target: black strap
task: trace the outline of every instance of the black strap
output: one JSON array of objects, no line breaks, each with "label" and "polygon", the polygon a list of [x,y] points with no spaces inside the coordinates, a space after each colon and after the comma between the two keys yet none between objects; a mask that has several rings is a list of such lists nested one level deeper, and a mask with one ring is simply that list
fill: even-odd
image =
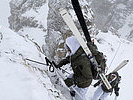
[{"label": "black strap", "polygon": [[27,60],[33,62],[44,65],[48,65],[37,61],[26,58],[25,60]]},{"label": "black strap", "polygon": [[86,24],[84,19],[83,14],[80,7],[78,0],[71,0],[74,10],[78,18],[78,19],[83,31],[86,38],[87,42],[91,42],[91,38],[88,31]]},{"label": "black strap", "polygon": [[54,72],[54,67],[52,62],[46,57],[45,58],[47,66],[49,66],[49,70],[50,72]]}]

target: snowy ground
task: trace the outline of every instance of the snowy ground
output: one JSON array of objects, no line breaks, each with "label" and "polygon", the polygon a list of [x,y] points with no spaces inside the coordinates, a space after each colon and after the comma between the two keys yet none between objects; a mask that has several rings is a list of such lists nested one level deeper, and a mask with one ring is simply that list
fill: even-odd
[{"label": "snowy ground", "polygon": [[0,49],[0,63],[1,67],[0,74],[1,79],[0,82],[0,91],[1,91],[0,95],[0,99],[3,100],[41,100],[46,98],[47,96],[48,98],[48,93],[47,93],[45,88],[40,84],[37,81],[36,77],[30,73],[24,64],[24,62],[22,58],[25,56],[26,57],[38,57],[38,53],[37,49],[33,46],[33,44],[27,42],[21,37],[10,30],[6,29],[8,28],[1,27],[0,30],[1,34]]},{"label": "snowy ground", "polygon": [[[37,65],[34,64],[30,65],[25,61],[25,58],[34,58],[39,61],[42,61],[43,63],[43,59],[44,55],[41,54],[33,43],[27,39],[8,29],[0,26],[0,63],[1,67],[0,74],[1,79],[0,82],[0,100],[60,100],[60,98],[64,99],[63,98],[58,90],[55,89],[50,80],[46,72],[42,72],[38,69],[33,69],[32,66],[36,67]],[[40,67],[45,67],[46,70],[47,68],[47,66],[42,66]]]},{"label": "snowy ground", "polygon": [[6,27],[9,27],[8,18],[10,16],[10,12],[9,1],[11,0],[1,0],[0,3],[0,25],[2,25]]},{"label": "snowy ground", "polygon": [[[36,58],[36,60],[42,61],[43,57],[37,49],[32,42],[25,39],[20,36],[7,28],[1,27],[0,30],[1,34],[0,47],[0,63],[1,67],[0,74],[1,79],[0,82],[0,91],[1,91],[0,95],[0,99],[3,100],[43,100],[47,98],[47,100],[64,100],[59,91],[54,88],[51,82],[46,73],[42,74],[41,75],[39,71],[37,72],[33,71],[28,68],[24,60],[24,58]],[[128,76],[132,76],[133,71],[131,66],[133,63],[133,58],[132,60],[133,55],[132,50],[133,52],[133,43],[127,41],[122,39],[120,39],[114,35],[110,33],[101,33],[96,37],[99,41],[100,39],[100,45],[97,41],[96,43],[100,51],[103,51],[106,56],[107,54],[107,64],[109,68],[108,73],[112,71],[119,63],[125,59],[129,59],[130,62],[122,69],[118,72],[122,77],[122,79],[120,85],[121,89],[120,90],[120,95],[118,99],[119,100],[123,100],[127,99],[130,100],[132,97],[132,85],[133,79]],[[91,86],[90,86],[87,95],[88,100],[90,100],[95,90],[96,89]],[[114,96],[114,94],[110,95],[107,100],[113,100]],[[117,53],[117,55],[116,53],[117,49],[119,49]],[[55,92],[50,92],[50,90],[52,90]],[[111,67],[110,65],[111,61],[112,62]],[[112,61],[113,57],[114,58],[113,62]],[[92,85],[95,83],[93,81]],[[115,57],[114,57],[115,53],[116,55]],[[56,97],[60,96],[60,98]],[[38,65],[33,65],[36,66]],[[60,95],[57,94],[59,93]]]},{"label": "snowy ground", "polygon": [[131,34],[133,34],[133,14],[129,15],[126,19],[124,26],[117,31],[121,34],[121,36],[122,38],[127,39],[131,41],[133,41],[132,37],[133,37]]},{"label": "snowy ground", "polygon": [[[48,67],[35,64],[31,64],[31,62],[29,66],[25,61],[24,58],[29,58],[37,60],[43,62],[43,58],[44,56],[38,49],[34,44],[33,42],[37,42],[40,45],[45,44],[45,37],[46,33],[40,29],[32,28],[24,28],[22,33],[20,29],[19,36],[18,34],[14,32],[7,28],[9,26],[8,22],[8,18],[10,14],[10,10],[8,2],[11,0],[1,0],[0,7],[0,12],[2,12],[0,18],[0,31],[0,69],[1,67],[0,74],[0,100],[65,100],[65,99],[59,90],[55,89],[49,77],[47,76],[50,75],[46,72],[47,68]],[[109,33],[103,33],[99,32],[101,33],[96,37],[100,42],[95,41],[100,51],[102,51],[106,56],[107,54],[107,64],[109,68],[108,73],[112,71],[120,62],[128,58],[129,62],[124,68],[119,71],[119,73],[122,77],[122,79],[120,85],[120,95],[118,99],[119,100],[131,100],[132,98],[132,92],[133,88],[132,86],[133,80],[132,76],[133,70],[132,71],[133,59],[133,43],[129,42]],[[39,23],[43,24],[47,30],[47,16],[48,12],[47,11],[45,14],[40,12],[44,12],[43,9],[47,10],[48,11],[48,8],[44,8],[48,5],[44,5],[38,12],[38,14],[32,10],[31,10],[23,15],[24,16],[36,16],[36,19],[41,20],[42,18],[45,19],[44,22],[39,21]],[[90,86],[88,92],[86,96],[88,99],[86,100],[90,100],[96,88],[93,88],[93,86]],[[115,96],[114,94],[110,95],[107,100],[113,100]],[[38,69],[34,69],[31,67],[40,67],[44,69],[44,71],[43,72]],[[124,28],[118,31],[122,33],[125,29],[129,28],[126,23],[125,28]],[[29,37],[29,38],[26,37],[27,33]],[[94,85],[95,81],[91,84]],[[43,14],[41,15],[39,17],[39,14]],[[20,36],[21,35],[25,36],[24,37]],[[129,32],[128,30],[127,33]]]}]

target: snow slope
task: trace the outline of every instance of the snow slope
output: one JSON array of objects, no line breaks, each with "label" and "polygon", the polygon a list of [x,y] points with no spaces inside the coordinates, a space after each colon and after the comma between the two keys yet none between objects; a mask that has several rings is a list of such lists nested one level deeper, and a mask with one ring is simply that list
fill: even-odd
[{"label": "snow slope", "polygon": [[[45,73],[45,78],[40,75],[39,78],[43,78],[42,80],[46,87],[44,87],[38,78],[39,72],[33,72],[37,74],[36,75],[31,73],[26,66],[26,64],[24,60],[24,58],[36,58],[36,60],[41,61],[43,57],[42,56],[38,50],[31,41],[21,36],[14,32],[9,29],[2,27],[0,27],[0,63],[1,67],[0,74],[1,79],[0,82],[0,87],[1,92],[0,95],[0,99],[9,100],[38,100],[43,100],[47,98],[47,100],[57,100],[59,99],[64,100],[63,96],[52,86],[52,84],[48,76]],[[119,63],[125,59],[129,59],[129,63],[122,69],[118,72],[122,77],[122,79],[120,85],[121,89],[120,90],[120,95],[118,99],[119,100],[123,100],[127,99],[130,100],[132,97],[132,89],[133,89],[132,85],[133,79],[128,76],[132,76],[133,70],[132,71],[133,59],[133,52],[132,54],[133,48],[133,43],[127,41],[117,37],[110,32],[108,33],[104,33],[100,32],[100,34],[99,34],[95,37],[97,41],[95,41],[95,42],[101,52],[102,50],[104,54],[107,55],[107,64],[109,68],[108,73],[112,71]],[[93,94],[95,89],[91,86],[90,85],[87,95],[88,100],[91,98]],[[60,98],[56,98],[57,94],[53,94],[53,92],[49,92],[49,88],[50,89],[58,92],[60,96]],[[114,94],[110,95],[107,100],[111,100],[114,98]],[[38,65],[32,64],[36,67]],[[94,84],[95,80],[94,82],[91,84]],[[113,61],[111,60],[114,59]],[[126,91],[127,93],[124,92]]]},{"label": "snow slope", "polygon": [[[49,78],[45,72],[46,71],[42,72],[38,70],[40,69],[33,69],[32,66],[36,67],[38,65],[32,64],[27,64],[27,61],[26,63],[25,58],[34,58],[39,61],[42,61],[43,57],[36,47],[32,42],[27,39],[8,29],[1,26],[0,27],[0,69],[1,67],[0,74],[0,100],[61,100],[60,98],[61,94],[57,93],[60,92],[56,90],[52,84]],[[46,66],[41,66],[46,68],[48,67]],[[62,97],[61,97],[62,99],[64,98]]]},{"label": "snow slope", "polygon": [[0,25],[2,25],[6,27],[9,27],[8,18],[10,15],[10,9],[9,4],[9,0],[1,0],[0,3]]},{"label": "snow slope", "polygon": [[[25,39],[12,31],[6,28],[2,27],[0,27],[0,63],[1,67],[0,74],[1,79],[0,82],[0,99],[9,100],[45,100],[64,100],[64,99],[60,92],[57,91],[53,86],[47,74],[42,75],[46,77],[45,78],[41,76],[39,72],[40,71],[31,73],[32,71],[27,68],[24,58],[36,58],[36,60],[42,61],[42,57],[38,56],[40,55],[42,56],[32,42],[25,38]],[[121,61],[125,59],[129,59],[130,62],[122,69],[118,73],[122,76],[122,79],[120,85],[121,89],[120,90],[120,95],[118,99],[119,100],[126,100],[124,99],[130,100],[132,97],[132,89],[133,89],[132,85],[133,79],[128,76],[132,76],[133,71],[131,66],[133,65],[133,52],[132,54],[133,48],[133,43],[127,41],[117,37],[110,32],[108,33],[109,34],[100,32],[100,34],[96,36],[96,40],[100,41],[99,42],[95,41],[100,51],[103,51],[106,56],[107,54],[107,64],[109,68],[108,73],[112,71]],[[91,86],[90,85],[87,95],[88,100],[92,97],[95,90],[96,89]],[[109,96],[107,100],[111,100],[113,99],[115,95],[113,94]],[[56,94],[52,92],[49,92],[49,90],[52,90],[57,92]],[[60,97],[61,98],[57,98],[57,93],[59,93]],[[117,55],[116,53],[117,49],[119,49],[117,53]],[[34,64],[33,64],[33,66],[38,66]],[[93,84],[97,81],[95,81],[91,84]],[[113,62],[112,61],[113,57],[114,58]],[[111,66],[110,67],[110,63],[112,63]],[[38,79],[41,78],[41,81]],[[45,87],[42,85],[45,84]],[[115,53],[116,55],[115,57],[114,57]],[[124,92],[126,91],[127,93]]]},{"label": "snow slope", "polygon": [[121,35],[122,38],[132,41],[133,39],[132,40],[133,36],[133,14],[130,14],[126,19],[125,23],[122,28],[121,27],[118,31]]},{"label": "snow slope", "polygon": [[[19,35],[16,33],[5,27],[8,27],[8,17],[10,14],[9,10],[10,12],[9,3],[8,5],[9,0],[2,0],[0,4],[0,12],[2,12],[0,18],[0,24],[3,26],[0,26],[0,69],[1,67],[0,74],[0,100],[65,100],[65,99],[59,90],[55,89],[49,77],[46,72],[47,70],[47,66],[43,66],[32,63],[29,63],[25,62],[24,58],[28,58],[35,59],[35,60],[43,62],[43,55],[38,49],[33,42],[34,42],[38,43],[40,47],[44,44],[45,44],[45,38],[47,30],[47,26],[48,8],[48,1],[47,4],[43,6],[36,12],[32,9],[22,15],[25,17],[35,17],[36,20],[38,20],[38,24],[42,24],[45,29],[45,30],[39,28],[25,27],[22,30],[18,31]],[[121,89],[120,90],[120,95],[118,99],[119,100],[131,100],[132,98],[132,94],[133,86],[132,88],[133,79],[129,77],[131,76],[132,78],[133,69],[132,71],[133,59],[133,43],[129,42],[114,35],[113,36],[111,32],[107,33],[103,33],[101,32],[95,37],[99,42],[95,41],[95,42],[101,52],[102,51],[106,56],[107,54],[107,66],[109,67],[108,72],[108,73],[112,71],[119,63],[125,59],[129,59],[129,63],[122,69],[118,72],[122,77],[122,79],[120,85]],[[123,27],[123,28],[119,30],[120,33],[125,32],[122,37],[124,37],[132,31],[132,25],[131,18],[132,20],[132,15],[127,18],[127,22]],[[92,97],[94,92],[96,88],[92,88],[94,87],[90,85],[87,95],[88,100]],[[115,95],[113,94],[109,96],[107,100],[113,100]],[[44,71],[43,72],[36,68],[34,69],[31,67],[38,67],[43,69]],[[93,83],[91,84],[93,84],[97,81],[93,81]]]}]

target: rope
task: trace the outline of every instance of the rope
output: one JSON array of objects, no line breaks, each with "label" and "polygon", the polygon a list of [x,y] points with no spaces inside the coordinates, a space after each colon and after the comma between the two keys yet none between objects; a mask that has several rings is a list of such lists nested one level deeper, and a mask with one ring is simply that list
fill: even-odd
[{"label": "rope", "polygon": [[111,66],[118,52],[121,45],[121,42],[120,42],[118,47],[112,60],[110,64],[105,73],[107,73],[108,70]]}]

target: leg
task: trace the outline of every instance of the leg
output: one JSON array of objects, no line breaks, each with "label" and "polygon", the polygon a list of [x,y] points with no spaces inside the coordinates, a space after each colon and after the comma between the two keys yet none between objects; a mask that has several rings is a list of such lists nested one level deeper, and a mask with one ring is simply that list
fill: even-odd
[{"label": "leg", "polygon": [[107,97],[110,93],[103,92],[103,93],[100,98],[100,100],[106,100]]},{"label": "leg", "polygon": [[92,100],[99,100],[99,97],[102,95],[103,91],[100,85],[97,90],[95,92],[93,96]]},{"label": "leg", "polygon": [[[86,93],[87,93],[88,87],[87,88],[78,88],[77,86],[73,88],[80,94],[80,96],[77,93],[75,93],[75,100],[86,100],[86,96],[85,97]],[[80,96],[82,96],[80,97]],[[82,97],[82,98],[81,98]]]}]

